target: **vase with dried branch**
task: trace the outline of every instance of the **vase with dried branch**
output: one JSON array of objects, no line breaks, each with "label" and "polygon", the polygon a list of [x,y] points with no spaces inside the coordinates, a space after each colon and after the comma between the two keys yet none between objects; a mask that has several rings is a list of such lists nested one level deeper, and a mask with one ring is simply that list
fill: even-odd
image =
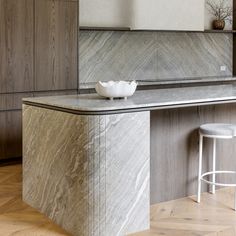
[{"label": "vase with dried branch", "polygon": [[206,2],[208,9],[208,10],[215,18],[215,20],[213,22],[213,29],[218,30],[222,30],[226,27],[225,26],[227,20],[231,25],[232,23],[232,18],[233,8],[229,6],[227,6],[226,0],[207,0]]}]

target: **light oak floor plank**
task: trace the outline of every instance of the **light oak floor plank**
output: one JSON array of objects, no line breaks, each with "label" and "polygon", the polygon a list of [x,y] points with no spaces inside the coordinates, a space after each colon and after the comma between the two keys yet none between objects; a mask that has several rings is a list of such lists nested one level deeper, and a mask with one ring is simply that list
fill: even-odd
[{"label": "light oak floor plank", "polygon": [[[152,206],[151,211],[151,230],[132,235],[134,236],[206,236],[236,236],[236,212],[232,209],[234,202],[234,188],[228,188],[226,189],[218,190],[216,195],[206,193],[202,194],[202,200],[201,204],[197,204],[194,197],[190,197],[163,203]],[[13,166],[0,167],[0,236],[67,236],[69,235],[44,216],[26,204],[22,202],[21,196],[22,186],[22,165],[15,165]]]},{"label": "light oak floor plank", "polygon": [[44,216],[26,204],[22,202],[21,194],[22,188],[22,167],[23,166],[19,165],[12,166],[0,167],[0,236],[60,236],[65,236],[69,235],[65,231],[61,229]]}]

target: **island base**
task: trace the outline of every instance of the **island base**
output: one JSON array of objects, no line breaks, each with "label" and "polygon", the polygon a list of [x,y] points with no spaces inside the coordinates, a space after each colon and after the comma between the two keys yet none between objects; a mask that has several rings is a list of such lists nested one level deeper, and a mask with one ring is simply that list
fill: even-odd
[{"label": "island base", "polygon": [[73,114],[24,104],[23,109],[23,200],[30,205],[46,215],[56,223],[73,235],[78,236],[121,236],[149,229],[150,216],[150,112],[142,112],[122,114],[93,116]]}]

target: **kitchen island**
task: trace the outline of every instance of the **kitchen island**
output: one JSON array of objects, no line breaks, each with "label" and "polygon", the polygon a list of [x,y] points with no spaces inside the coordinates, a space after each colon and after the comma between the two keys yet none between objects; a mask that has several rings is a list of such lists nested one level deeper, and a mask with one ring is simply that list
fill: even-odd
[{"label": "kitchen island", "polygon": [[[74,235],[79,236],[102,235],[106,236],[115,235],[124,235],[148,229],[150,220],[149,212],[150,200],[150,166],[151,156],[160,156],[163,160],[164,152],[157,150],[153,140],[163,140],[170,135],[166,132],[173,129],[179,139],[188,139],[189,132],[176,131],[177,121],[163,133],[149,131],[160,117],[157,111],[181,109],[195,109],[183,112],[186,119],[183,123],[189,129],[196,129],[196,122],[188,116],[196,117],[192,113],[203,107],[221,106],[220,115],[225,108],[226,104],[236,104],[236,87],[232,85],[217,85],[215,86],[206,86],[137,91],[134,96],[126,100],[116,100],[112,101],[102,98],[95,94],[62,96],[24,99],[23,112],[23,197],[24,201],[45,214],[55,222]],[[164,142],[161,148],[165,150],[171,150],[180,157],[180,151],[176,152],[175,147],[176,140],[169,140],[169,143]],[[168,186],[167,182],[157,187],[155,180],[151,186],[151,193],[162,186]],[[207,115],[203,120],[199,114],[198,124],[207,121],[214,121]],[[152,169],[157,165],[151,165],[151,174],[160,171]],[[161,174],[168,172],[163,163]],[[161,126],[165,127],[167,121],[163,118]],[[184,165],[181,172],[185,173],[188,166]],[[185,155],[191,156],[191,153],[186,151]],[[172,171],[180,175],[178,169]],[[236,118],[235,112],[232,112],[235,120]],[[178,118],[178,126],[182,121]],[[182,186],[177,186],[182,191]],[[226,115],[222,120],[226,121]],[[228,120],[233,121],[232,116]],[[197,141],[195,146],[197,150]]]}]

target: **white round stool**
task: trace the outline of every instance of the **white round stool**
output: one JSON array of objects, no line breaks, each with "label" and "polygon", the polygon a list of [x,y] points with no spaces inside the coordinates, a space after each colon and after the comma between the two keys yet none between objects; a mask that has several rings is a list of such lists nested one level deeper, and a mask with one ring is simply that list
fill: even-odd
[{"label": "white round stool", "polygon": [[[199,133],[200,137],[199,138],[199,163],[198,184],[198,189],[197,202],[200,203],[201,197],[201,185],[202,181],[210,185],[212,185],[212,191],[211,191],[214,195],[215,191],[215,186],[230,187],[236,187],[236,184],[218,183],[216,181],[216,174],[236,174],[236,171],[216,171],[216,139],[231,139],[235,137],[236,137],[236,125],[228,124],[220,124],[215,123],[211,124],[205,124],[201,126],[200,125]],[[202,173],[202,167],[203,145],[203,139],[204,137],[213,139],[213,170],[209,172],[205,173]],[[212,181],[209,181],[204,178],[208,176],[212,176]],[[236,193],[235,196],[235,203],[234,208],[236,211]]]}]

